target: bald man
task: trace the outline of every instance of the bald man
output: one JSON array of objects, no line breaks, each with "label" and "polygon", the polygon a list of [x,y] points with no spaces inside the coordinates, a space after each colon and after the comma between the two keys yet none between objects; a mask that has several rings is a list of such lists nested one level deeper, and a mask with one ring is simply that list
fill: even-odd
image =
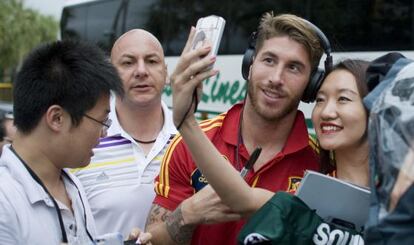
[{"label": "bald man", "polygon": [[161,95],[167,79],[167,69],[161,44],[151,33],[141,29],[134,29],[122,35],[115,43],[111,52],[111,61],[116,68],[122,80],[125,93],[123,98],[112,96],[111,101],[111,112],[109,116],[113,123],[108,130],[107,136],[101,139],[99,144],[94,150],[94,155],[88,167],[72,170],[84,186],[96,223],[98,234],[102,234],[119,231],[125,238],[134,227],[144,229],[146,219],[153,200],[155,196],[153,182],[159,171],[161,161],[167,147],[176,132],[172,119],[172,113],[161,99]]}]

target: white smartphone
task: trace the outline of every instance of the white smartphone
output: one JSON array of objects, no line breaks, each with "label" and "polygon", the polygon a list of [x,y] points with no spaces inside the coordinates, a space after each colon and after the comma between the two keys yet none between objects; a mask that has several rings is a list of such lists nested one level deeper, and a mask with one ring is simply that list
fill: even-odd
[{"label": "white smartphone", "polygon": [[206,17],[200,18],[197,22],[196,29],[196,33],[192,45],[192,49],[195,49],[203,45],[206,40],[209,40],[212,46],[211,54],[216,55],[218,51],[220,42],[221,40],[225,25],[225,20],[221,16],[211,15]]}]

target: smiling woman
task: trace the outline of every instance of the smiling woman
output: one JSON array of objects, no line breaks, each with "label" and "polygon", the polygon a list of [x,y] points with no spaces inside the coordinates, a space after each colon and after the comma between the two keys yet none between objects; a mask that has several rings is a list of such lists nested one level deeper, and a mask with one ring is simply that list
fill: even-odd
[{"label": "smiling woman", "polygon": [[361,99],[369,92],[365,80],[365,71],[369,63],[361,60],[344,60],[336,65],[331,73],[327,75],[316,97],[316,103],[312,115],[312,119],[319,142],[322,149],[320,153],[321,161],[321,171],[344,180],[363,186],[368,186],[368,153],[367,124],[368,116]]}]

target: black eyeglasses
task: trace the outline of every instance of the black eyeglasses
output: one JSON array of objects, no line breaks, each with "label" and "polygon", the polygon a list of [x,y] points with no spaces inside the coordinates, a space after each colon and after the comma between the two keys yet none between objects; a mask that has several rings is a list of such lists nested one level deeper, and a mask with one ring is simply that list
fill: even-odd
[{"label": "black eyeglasses", "polygon": [[112,120],[108,118],[106,119],[104,120],[106,121],[100,121],[86,114],[84,114],[85,117],[94,121],[102,125],[102,127],[103,125],[105,130],[106,130],[111,126],[112,122]]}]

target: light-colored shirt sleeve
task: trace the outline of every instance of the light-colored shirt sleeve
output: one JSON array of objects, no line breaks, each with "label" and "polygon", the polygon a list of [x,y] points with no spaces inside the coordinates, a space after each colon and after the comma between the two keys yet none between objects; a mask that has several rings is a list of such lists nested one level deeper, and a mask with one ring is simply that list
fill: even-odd
[{"label": "light-colored shirt sleeve", "polygon": [[0,244],[22,244],[20,240],[19,241],[20,237],[21,237],[16,229],[19,226],[15,225],[17,224],[17,217],[15,211],[0,189]]}]

